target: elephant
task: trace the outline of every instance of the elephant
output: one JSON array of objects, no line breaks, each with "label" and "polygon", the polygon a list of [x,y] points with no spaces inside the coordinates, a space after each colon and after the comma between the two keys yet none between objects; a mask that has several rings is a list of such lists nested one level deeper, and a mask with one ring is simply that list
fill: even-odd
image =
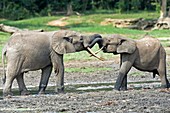
[{"label": "elephant", "polygon": [[[69,53],[78,52],[84,50],[85,50],[91,54],[93,54],[90,48],[94,46],[94,44],[101,40],[101,36],[99,34],[95,34],[88,36],[82,35],[79,33],[74,31],[66,30],[61,30],[57,31],[46,32],[26,31],[22,31],[12,34],[9,40],[5,45],[2,51],[2,60],[4,72],[4,75],[3,82],[4,80],[3,97],[12,96],[11,87],[14,79],[16,78],[19,88],[20,93],[21,95],[25,95],[29,93],[25,85],[23,76],[25,72],[37,70],[42,70],[41,79],[39,85],[39,94],[41,94],[45,93],[45,90],[47,86],[49,78],[53,68],[56,76],[56,93],[60,93],[64,91],[64,69],[63,58],[64,54]],[[4,68],[5,68],[5,57],[7,61],[6,71]],[[100,59],[98,56],[94,56],[97,57]]]},{"label": "elephant", "polygon": [[115,84],[114,89],[119,91],[122,90],[127,90],[127,75],[131,68],[134,67],[139,70],[142,71],[152,72],[153,73],[153,77],[155,77],[156,74],[160,76],[161,82],[161,87],[164,89],[169,88],[170,85],[168,79],[167,80],[166,67],[166,54],[165,50],[161,44],[159,40],[147,34],[142,38],[138,40],[134,40],[130,39],[118,34],[114,34],[112,35],[107,36],[109,37],[102,38],[102,39],[99,43],[98,42],[99,46],[104,53],[107,53],[120,54],[120,67],[118,77]]}]

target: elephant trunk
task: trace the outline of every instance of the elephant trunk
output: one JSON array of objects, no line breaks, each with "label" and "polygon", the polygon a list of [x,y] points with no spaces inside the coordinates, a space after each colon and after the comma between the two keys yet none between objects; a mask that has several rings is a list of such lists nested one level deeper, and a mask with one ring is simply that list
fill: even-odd
[{"label": "elephant trunk", "polygon": [[[91,56],[93,56],[99,59],[99,60],[103,60],[101,61],[105,60],[105,59],[97,56],[95,52],[94,52],[89,48],[92,48],[97,42],[100,48],[102,48],[102,37],[100,35],[96,34],[94,36],[93,34],[90,38],[90,40],[93,40],[89,43],[91,44],[89,44],[85,47],[87,50],[89,54],[90,52]],[[101,49],[100,50],[101,52]],[[98,50],[98,52],[99,52],[99,51]]]},{"label": "elephant trunk", "polygon": [[91,48],[97,43],[99,46],[100,49],[102,46],[102,42],[103,42],[102,38],[98,37],[99,38],[96,38],[87,46]]}]

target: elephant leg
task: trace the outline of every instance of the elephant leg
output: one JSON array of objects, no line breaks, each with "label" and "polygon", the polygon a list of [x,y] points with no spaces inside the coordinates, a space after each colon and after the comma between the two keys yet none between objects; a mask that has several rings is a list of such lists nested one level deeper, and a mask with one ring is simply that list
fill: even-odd
[{"label": "elephant leg", "polygon": [[63,59],[63,55],[59,55],[59,54],[52,52],[51,54],[51,58],[55,73],[56,77],[56,87],[55,92],[58,93],[63,93],[64,91],[64,66]]},{"label": "elephant leg", "polygon": [[56,78],[57,82],[56,80],[56,90],[55,88],[56,93],[63,93],[64,91],[64,69],[63,56],[58,56],[58,61],[57,59],[58,63],[57,61],[57,68],[55,65],[56,69],[55,67]]},{"label": "elephant leg", "polygon": [[56,90],[55,88],[56,93],[63,93],[64,91],[64,66],[62,58],[60,62],[59,61],[58,70],[58,75],[56,75],[56,81],[57,79],[56,86]]},{"label": "elephant leg", "polygon": [[30,93],[27,89],[25,84],[24,81],[24,73],[21,74],[17,76],[16,77],[17,82],[19,87],[20,95],[29,95]]},{"label": "elephant leg", "polygon": [[[118,91],[122,90],[126,90],[127,88],[127,80],[126,73],[128,73],[128,70],[123,72],[121,71],[120,71],[117,79],[114,87],[115,90],[120,90]],[[129,69],[130,71],[130,68]]]},{"label": "elephant leg", "polygon": [[160,62],[157,72],[158,70],[159,76],[160,74],[161,83],[161,87],[164,88],[169,88],[170,86],[169,82],[167,78],[166,69],[166,65],[164,61],[163,62],[161,58],[160,60]]},{"label": "elephant leg", "polygon": [[15,77],[11,72],[11,75],[8,71],[6,75],[6,80],[3,91],[3,96],[5,97],[12,96],[13,95],[11,91],[12,84]]},{"label": "elephant leg", "polygon": [[12,84],[17,75],[19,75],[21,67],[22,61],[20,61],[20,58],[15,58],[17,59],[13,58],[8,58],[8,62],[9,61],[7,65],[6,78],[6,79],[3,91],[3,96],[5,97],[13,95],[12,94],[11,90]]},{"label": "elephant leg", "polygon": [[47,86],[49,78],[51,74],[52,68],[52,66],[48,66],[48,67],[42,69],[42,73],[40,82],[39,87],[39,94],[44,94],[45,92],[45,90]]},{"label": "elephant leg", "polygon": [[161,54],[160,58],[159,65],[157,70],[160,76],[161,82],[162,89],[163,88],[169,88],[170,86],[169,82],[167,78],[166,67],[166,53],[164,49],[162,48],[160,48],[160,56]]},{"label": "elephant leg", "polygon": [[135,59],[130,57],[134,57],[126,54],[124,55],[122,55],[121,58],[121,67],[120,68],[118,77],[116,81],[114,89],[117,90],[121,90],[121,88],[123,86],[122,90],[123,89],[125,89],[123,88],[127,89],[127,74],[131,68],[133,64],[134,60]]},{"label": "elephant leg", "polygon": [[6,75],[6,79],[3,91],[3,96],[6,97],[11,96],[12,94],[11,89],[13,81],[19,74],[20,76],[21,71],[22,63],[23,65],[23,60],[24,58],[19,56],[15,56],[15,58],[13,55],[12,57],[8,57],[7,70]]},{"label": "elephant leg", "polygon": [[125,91],[126,89],[127,91],[127,73],[124,78],[122,83],[121,90]]},{"label": "elephant leg", "polygon": [[3,96],[5,97],[9,97],[13,95],[11,91],[13,81],[15,78],[17,74],[15,69],[14,69],[12,65],[8,64],[10,65],[7,65],[6,78],[3,90]]},{"label": "elephant leg", "polygon": [[[122,87],[121,85],[121,90],[125,91],[126,89],[127,91],[127,74],[126,74],[123,80]],[[120,61],[120,68],[122,64],[122,56],[121,54]]]}]

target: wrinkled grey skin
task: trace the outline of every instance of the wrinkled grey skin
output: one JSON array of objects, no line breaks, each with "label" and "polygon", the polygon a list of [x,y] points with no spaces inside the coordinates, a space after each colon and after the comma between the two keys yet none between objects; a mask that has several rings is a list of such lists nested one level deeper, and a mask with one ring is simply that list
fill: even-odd
[{"label": "wrinkled grey skin", "polygon": [[[11,36],[9,41],[8,41],[3,49],[2,54],[2,60],[4,64],[4,56],[6,56],[7,60],[6,76],[5,76],[4,81],[5,83],[3,91],[3,95],[6,96],[10,96],[11,94],[11,88],[13,80],[16,78],[17,82],[18,82],[19,90],[22,95],[28,94],[29,93],[25,85],[23,75],[25,72],[42,69],[42,73],[40,82],[39,87],[39,94],[41,94],[45,92],[52,69],[53,67],[56,75],[56,92],[63,92],[64,90],[64,72],[63,55],[66,53],[71,53],[86,50],[87,47],[93,47],[97,40],[101,39],[101,36],[96,34],[91,36],[83,36],[78,33],[73,31],[61,30],[62,31],[50,32],[35,32],[31,31],[19,32],[15,33]],[[5,70],[4,73],[5,74]]]},{"label": "wrinkled grey skin", "polygon": [[169,83],[167,78],[166,69],[166,53],[164,49],[158,40],[147,35],[143,38],[139,40],[131,40],[124,37],[120,35],[113,35],[107,38],[103,38],[103,39],[99,44],[100,48],[103,46],[105,46],[103,50],[104,52],[109,53],[120,54],[120,68],[118,77],[115,84],[115,89],[118,90],[127,90],[127,75],[132,66],[138,69],[138,70],[152,72],[154,78],[157,73],[159,75],[161,80],[161,84],[163,88],[167,88],[169,87]]}]

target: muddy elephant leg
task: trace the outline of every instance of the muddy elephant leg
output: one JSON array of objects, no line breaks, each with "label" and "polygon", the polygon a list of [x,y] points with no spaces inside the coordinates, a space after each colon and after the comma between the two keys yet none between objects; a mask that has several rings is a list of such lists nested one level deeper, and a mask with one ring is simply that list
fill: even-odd
[{"label": "muddy elephant leg", "polygon": [[14,73],[10,73],[8,69],[7,71],[5,84],[3,90],[3,95],[4,97],[8,97],[13,95],[11,91],[12,84],[15,77],[15,74]]},{"label": "muddy elephant leg", "polygon": [[43,69],[42,68],[42,73],[40,82],[39,87],[39,94],[44,94],[45,92],[45,90],[47,86],[49,78],[51,74],[52,68],[52,66],[49,66],[47,67]]},{"label": "muddy elephant leg", "polygon": [[56,93],[63,93],[64,91],[64,65],[62,59],[61,60],[59,64],[60,64],[58,67],[58,75],[56,75],[56,81],[57,79],[56,86],[56,91],[55,89]]},{"label": "muddy elephant leg", "polygon": [[55,92],[58,93],[63,93],[64,91],[64,66],[63,59],[63,55],[58,55],[60,54],[54,53],[52,51],[51,56],[51,58],[55,73],[56,77],[56,85]]},{"label": "muddy elephant leg", "polygon": [[158,72],[160,76],[161,82],[161,87],[164,88],[169,88],[170,86],[169,82],[167,78],[166,71],[166,69],[162,70],[163,69],[158,69]]},{"label": "muddy elephant leg", "polygon": [[115,90],[119,90],[120,92],[121,88],[123,91],[124,88],[127,89],[127,82],[123,79],[126,79],[126,73],[129,71],[124,71],[124,73],[121,69],[119,73],[119,74],[114,87]]},{"label": "muddy elephant leg", "polygon": [[62,55],[58,56],[57,60],[58,58],[57,62],[57,66],[53,66],[55,67],[57,67],[53,69],[55,69],[56,77],[56,87],[55,92],[58,93],[63,93],[64,91],[64,66],[63,59],[63,55]]},{"label": "muddy elephant leg", "polygon": [[[6,75],[6,79],[3,91],[3,96],[6,97],[11,96],[12,94],[11,89],[13,81],[17,76],[21,74],[21,69],[24,59],[24,57],[22,57],[19,55],[18,55],[14,57],[12,56],[13,57],[8,57],[7,70]],[[23,81],[22,79],[21,81]]]},{"label": "muddy elephant leg", "polygon": [[169,88],[170,86],[169,82],[167,78],[166,69],[166,60],[165,62],[166,57],[163,53],[162,55],[164,55],[164,58],[163,56],[164,59],[160,59],[160,61],[159,65],[158,70],[157,70],[160,76],[161,82],[161,87],[164,88]]},{"label": "muddy elephant leg", "polygon": [[[123,80],[122,87],[121,85],[121,90],[125,91],[126,89],[127,91],[127,74],[126,74]],[[120,68],[122,64],[122,56],[121,54],[120,61]]]},{"label": "muddy elephant leg", "polygon": [[121,90],[122,85],[124,89],[125,88],[127,87],[126,83],[127,85],[127,74],[131,68],[133,64],[134,60],[135,59],[130,57],[134,57],[126,54],[124,55],[122,55],[121,58],[122,58],[121,61],[121,67],[120,68],[118,77],[116,81],[114,89],[117,90]]},{"label": "muddy elephant leg", "polygon": [[17,76],[16,77],[17,82],[19,87],[20,95],[29,95],[30,93],[27,89],[25,84],[24,81],[24,73],[21,74]]},{"label": "muddy elephant leg", "polygon": [[121,90],[125,91],[126,89],[127,91],[127,73],[124,78],[122,83]]}]

